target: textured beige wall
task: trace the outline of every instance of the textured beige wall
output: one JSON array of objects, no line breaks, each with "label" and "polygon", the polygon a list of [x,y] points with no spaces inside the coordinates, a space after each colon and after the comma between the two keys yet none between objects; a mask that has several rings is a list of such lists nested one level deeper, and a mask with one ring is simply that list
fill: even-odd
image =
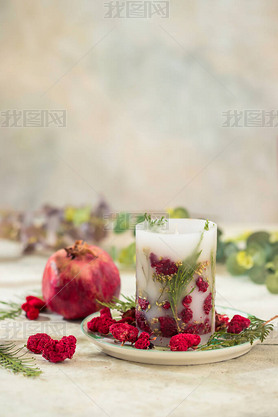
[{"label": "textured beige wall", "polygon": [[103,1],[13,1],[0,2],[1,61],[0,84],[0,109],[51,109],[58,108],[67,110],[67,128],[1,128],[0,192],[2,206],[30,209],[46,202],[60,205],[68,203],[79,204],[96,202],[100,195],[104,195],[116,210],[130,210],[161,209],[167,206],[186,205],[193,213],[207,216],[217,221],[277,221],[277,128],[222,128],[222,112],[228,109],[278,109],[278,61],[277,57],[278,21],[278,3],[274,1],[171,1],[169,20],[156,17],[149,19],[105,19]]}]

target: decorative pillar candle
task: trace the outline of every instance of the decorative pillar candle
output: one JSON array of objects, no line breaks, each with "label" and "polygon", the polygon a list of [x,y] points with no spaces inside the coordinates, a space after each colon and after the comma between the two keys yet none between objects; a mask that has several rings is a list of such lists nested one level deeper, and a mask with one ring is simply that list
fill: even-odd
[{"label": "decorative pillar candle", "polygon": [[168,346],[171,336],[180,333],[188,333],[201,335],[201,343],[206,343],[214,331],[215,321],[215,270],[217,231],[216,223],[195,219],[170,219],[165,221],[164,227],[159,223],[147,221],[136,225],[136,321],[138,329],[153,334],[156,338],[153,344],[161,346]]}]

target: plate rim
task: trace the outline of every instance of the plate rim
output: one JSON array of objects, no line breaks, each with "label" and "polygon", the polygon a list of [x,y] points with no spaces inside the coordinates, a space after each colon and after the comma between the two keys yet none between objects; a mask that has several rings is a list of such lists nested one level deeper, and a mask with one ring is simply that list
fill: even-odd
[{"label": "plate rim", "polygon": [[[185,351],[177,352],[173,352],[169,350],[158,350],[154,349],[150,350],[145,350],[135,349],[132,345],[127,345],[113,344],[105,341],[103,336],[96,337],[96,335],[85,330],[85,326],[88,320],[99,316],[99,311],[89,315],[81,321],[81,329],[83,334],[92,340],[95,345],[100,348],[104,345],[114,350],[121,351],[125,350],[127,352],[135,352],[141,355],[150,356],[150,352],[152,354],[169,355],[173,356],[173,354],[180,355],[186,354],[188,356],[207,353],[211,356],[219,356],[220,352],[227,352],[228,349],[231,354],[234,349],[235,352],[244,348],[250,348],[249,350],[259,342],[259,338],[255,339],[252,344],[249,342],[245,342],[238,345],[225,347],[218,349],[214,349],[205,351],[199,350]],[[242,314],[248,318],[250,314],[241,310],[232,307],[216,305],[216,309],[225,309],[237,312]]]}]

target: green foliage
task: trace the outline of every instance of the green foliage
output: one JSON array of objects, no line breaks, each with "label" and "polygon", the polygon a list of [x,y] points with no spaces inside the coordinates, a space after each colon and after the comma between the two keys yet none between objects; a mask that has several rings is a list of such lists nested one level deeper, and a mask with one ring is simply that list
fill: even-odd
[{"label": "green foliage", "polygon": [[135,242],[133,242],[127,247],[122,249],[119,254],[117,259],[120,264],[125,266],[127,267],[131,267],[135,266],[136,260],[136,247]]},{"label": "green foliage", "polygon": [[209,222],[207,218],[204,226],[204,230],[208,231],[209,229]]},{"label": "green foliage", "polygon": [[83,224],[83,223],[87,223],[90,221],[91,215],[91,209],[90,205],[85,207],[77,208],[72,207],[68,207],[65,209],[64,216],[66,221],[73,223],[77,227]]},{"label": "green foliage", "polygon": [[161,218],[157,219],[152,219],[151,215],[146,213],[145,212],[144,217],[145,221],[147,221],[150,227],[151,228],[156,227],[160,227],[165,225],[167,221],[167,220],[164,215]]},{"label": "green foliage", "polygon": [[21,306],[22,305],[14,302],[9,302],[1,301],[0,299],[0,304],[1,304],[7,307],[7,308],[4,309],[0,309],[0,320],[11,319],[13,319],[20,315],[22,311]]},{"label": "green foliage", "polygon": [[[266,284],[268,290],[274,294],[278,294],[278,249],[277,232],[271,234],[265,231],[261,231],[253,233],[245,233],[240,236],[229,241],[224,241],[222,237],[222,231],[218,229],[217,242],[217,262],[226,263],[227,271],[233,275],[248,275],[253,282],[257,284]],[[235,243],[241,242],[240,247]]]},{"label": "green foliage", "polygon": [[185,289],[192,279],[195,272],[198,266],[198,259],[201,253],[198,249],[199,247],[199,243],[197,247],[190,256],[185,259],[179,267],[177,272],[168,282],[167,293],[171,307],[178,329],[179,329],[178,309],[178,305]]},{"label": "green foliage", "polygon": [[246,270],[243,266],[240,266],[237,260],[237,252],[230,254],[226,262],[226,267],[229,273],[234,276],[241,275],[245,274]]},{"label": "green foliage", "polygon": [[270,293],[274,294],[278,294],[278,271],[277,271],[273,274],[268,274],[266,278],[266,283],[267,289],[268,289]]},{"label": "green foliage", "polygon": [[183,207],[179,207],[172,209],[172,208],[167,210],[169,217],[174,219],[177,218],[177,219],[182,218],[190,218],[189,213],[187,209]]},{"label": "green foliage", "polygon": [[252,344],[258,339],[263,342],[268,335],[273,329],[273,324],[267,324],[262,320],[254,316],[250,316],[249,318],[251,322],[249,327],[238,334],[228,333],[226,329],[214,333],[210,338],[207,344],[201,346],[196,350],[208,350],[219,349],[233,346],[248,342]]},{"label": "green foliage", "polygon": [[113,299],[111,303],[108,303],[97,301],[99,304],[105,307],[116,310],[122,313],[123,313],[132,308],[135,308],[135,297],[128,297],[121,294],[121,295],[124,299],[125,300],[121,300],[115,297]]},{"label": "green foliage", "polygon": [[128,213],[123,212],[118,214],[114,225],[114,233],[119,234],[123,233],[124,232],[130,228],[130,214]]},{"label": "green foliage", "polygon": [[3,368],[8,369],[16,373],[21,373],[25,376],[30,377],[35,377],[41,374],[42,371],[37,367],[35,366],[35,362],[34,358],[30,357],[26,357],[27,352],[23,353],[21,352],[25,347],[17,348],[15,344],[11,343],[2,343],[0,346],[0,364]]},{"label": "green foliage", "polygon": [[260,285],[265,283],[267,276],[268,273],[264,265],[262,266],[255,266],[251,268],[248,272],[248,275],[251,280],[255,283]]}]

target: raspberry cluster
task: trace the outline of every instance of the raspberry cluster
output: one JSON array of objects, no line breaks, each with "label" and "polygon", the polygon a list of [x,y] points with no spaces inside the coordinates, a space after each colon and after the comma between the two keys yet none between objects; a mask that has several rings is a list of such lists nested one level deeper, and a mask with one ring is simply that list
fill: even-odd
[{"label": "raspberry cluster", "polygon": [[158,275],[169,275],[176,274],[178,270],[178,267],[176,263],[167,258],[163,258],[159,260],[157,256],[153,253],[150,254],[150,259],[151,267],[156,269],[155,270]]},{"label": "raspberry cluster", "polygon": [[104,308],[100,310],[100,316],[98,317],[93,318],[92,320],[87,323],[87,329],[93,332],[98,332],[102,334],[107,334],[109,333],[109,329],[112,324],[116,323],[116,320],[112,319],[111,313],[109,308],[108,307],[104,307]]},{"label": "raspberry cluster", "polygon": [[170,339],[169,348],[170,346],[171,351],[186,351],[190,348],[194,348],[193,349],[197,347],[201,340],[200,336],[198,335],[181,333],[174,336]]},{"label": "raspberry cluster", "polygon": [[196,281],[196,284],[198,288],[199,293],[200,291],[202,292],[206,292],[209,285],[208,282],[203,279],[203,277],[199,276]]},{"label": "raspberry cluster", "polygon": [[44,309],[46,306],[45,302],[41,299],[37,297],[33,296],[27,296],[26,298],[26,302],[22,304],[21,309],[26,312],[26,317],[30,320],[34,320],[38,318],[40,311]]},{"label": "raspberry cluster", "polygon": [[249,327],[250,323],[250,321],[249,319],[239,315],[234,315],[230,322],[229,323],[227,328],[227,332],[230,333],[238,334],[245,329]]},{"label": "raspberry cluster", "polygon": [[29,337],[27,343],[27,348],[34,353],[38,354],[42,354],[43,357],[49,361],[54,363],[61,362],[68,358],[68,360],[72,358],[75,352],[76,346],[76,339],[73,335],[68,336],[64,336],[61,340],[55,340],[45,333],[38,333]]},{"label": "raspberry cluster", "polygon": [[[135,320],[135,309],[133,308],[122,314],[122,318],[117,321],[112,318],[111,313],[109,308],[105,308],[100,311],[100,316],[94,318],[89,322],[87,324],[88,329],[93,332],[98,332],[104,334],[111,333],[114,338],[122,343],[122,345],[127,342],[133,344],[138,349],[148,349],[152,347],[150,336],[150,332],[143,331],[138,338],[139,331],[136,327]],[[142,318],[142,325],[144,324],[144,320]],[[142,311],[137,313],[142,314]],[[146,325],[143,327],[147,327]]]}]

